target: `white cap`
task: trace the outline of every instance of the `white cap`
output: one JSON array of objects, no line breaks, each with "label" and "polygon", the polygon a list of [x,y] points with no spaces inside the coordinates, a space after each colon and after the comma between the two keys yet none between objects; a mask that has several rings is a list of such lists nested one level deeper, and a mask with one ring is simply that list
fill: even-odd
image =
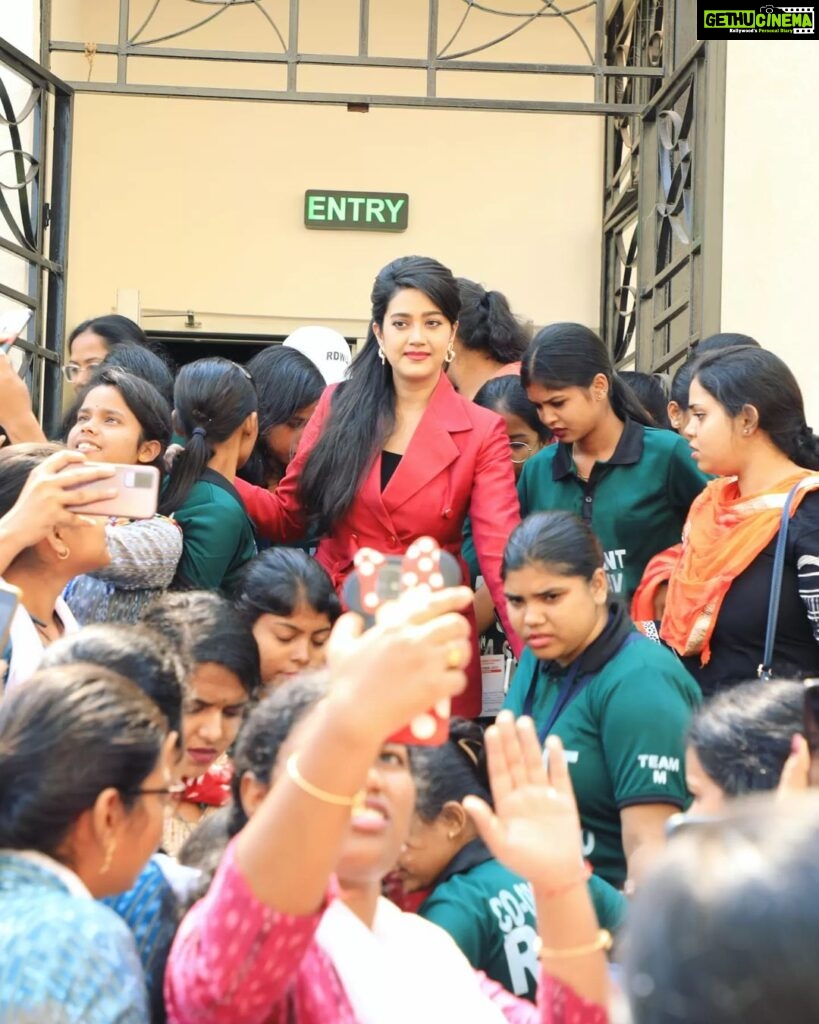
[{"label": "white cap", "polygon": [[283,345],[297,350],[310,359],[319,369],[328,385],[337,383],[344,379],[347,370],[351,363],[350,347],[342,334],[332,328],[315,325],[299,327],[288,336]]}]

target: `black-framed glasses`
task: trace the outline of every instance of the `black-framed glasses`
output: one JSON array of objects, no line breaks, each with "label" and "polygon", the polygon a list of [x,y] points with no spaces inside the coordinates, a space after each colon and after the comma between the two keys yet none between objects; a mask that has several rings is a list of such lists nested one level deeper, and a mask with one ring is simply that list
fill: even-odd
[{"label": "black-framed glasses", "polygon": [[172,783],[165,787],[157,788],[145,787],[119,791],[124,795],[129,796],[135,796],[156,795],[162,798],[162,803],[167,804],[177,803],[181,801],[186,789],[184,783]]},{"label": "black-framed glasses", "polygon": [[528,443],[521,441],[509,441],[510,447],[512,453],[512,457],[511,461],[515,464],[520,464],[526,461],[532,454],[534,449]]},{"label": "black-framed glasses", "polygon": [[62,373],[64,377],[69,383],[73,383],[83,371],[93,372],[104,360],[99,360],[88,364],[84,367],[74,363],[68,363],[62,366]]}]

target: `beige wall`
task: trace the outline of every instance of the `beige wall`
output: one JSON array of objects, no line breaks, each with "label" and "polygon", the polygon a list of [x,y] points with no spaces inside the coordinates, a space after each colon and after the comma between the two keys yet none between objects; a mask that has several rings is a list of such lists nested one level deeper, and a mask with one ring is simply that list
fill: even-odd
[{"label": "beige wall", "polygon": [[[204,330],[285,332],[300,323],[327,319],[347,331],[367,317],[369,292],[375,271],[394,257],[412,252],[434,255],[460,273],[507,292],[517,312],[538,322],[562,318],[598,323],[602,125],[599,119],[560,116],[372,108],[368,114],[355,114],[339,106],[83,95],[76,98],[69,264],[69,323],[113,307],[118,288],[138,288],[142,309],[195,310]],[[306,188],[407,192],[410,196],[409,229],[401,234],[317,231],[303,227],[303,195]],[[181,328],[181,319],[151,320],[145,326]]]},{"label": "beige wall", "polygon": [[[518,314],[539,323],[562,317],[598,324],[603,124],[597,117],[371,107],[369,114],[349,113],[345,106],[76,94],[68,289],[68,323],[116,307],[119,290],[138,291],[144,327],[181,330],[184,318],[145,316],[153,310],[194,310],[202,331],[286,332],[306,321],[328,322],[351,335],[363,334],[373,276],[395,256],[418,252],[438,257],[456,272],[506,292]],[[303,224],[303,196],[307,188],[410,193],[409,229],[401,235],[307,230]],[[283,89],[283,67],[155,60],[131,62],[130,81]],[[409,57],[426,53],[426,0],[371,0],[370,54]],[[491,87],[499,95],[531,99],[591,99],[592,82],[569,76],[492,76],[489,82],[451,73],[439,77],[439,94],[484,96]],[[298,45],[303,52],[353,52],[357,46],[357,0],[317,0],[302,5]],[[404,69],[357,70],[302,66],[298,71],[299,89],[423,94],[425,74]],[[482,56],[493,59],[583,62],[582,48],[559,19],[542,19]],[[251,4],[176,40],[177,45],[245,49],[281,48]],[[92,0],[62,0],[54,5],[53,38],[103,42],[116,38],[115,6]],[[52,61],[54,72],[69,80],[110,81],[116,61],[99,53],[90,64],[82,54],[57,54]],[[146,35],[177,30],[202,12],[183,0],[169,0],[158,9]],[[508,21],[476,12],[469,18],[457,45],[469,48],[510,27]],[[462,5],[442,2],[441,40],[447,39],[462,17]],[[266,4],[287,36],[287,0],[270,0]],[[146,0],[131,0],[132,32],[152,7]],[[590,37],[594,19],[592,10],[579,15],[581,27]]]},{"label": "beige wall", "polygon": [[819,191],[816,184],[819,161],[819,129],[814,104],[819,91],[819,50],[816,42],[750,41],[728,42],[726,112],[722,329],[749,333],[786,360],[796,374],[805,395],[809,423],[819,431],[819,375],[816,368],[819,319],[817,312],[817,238],[819,231]]}]

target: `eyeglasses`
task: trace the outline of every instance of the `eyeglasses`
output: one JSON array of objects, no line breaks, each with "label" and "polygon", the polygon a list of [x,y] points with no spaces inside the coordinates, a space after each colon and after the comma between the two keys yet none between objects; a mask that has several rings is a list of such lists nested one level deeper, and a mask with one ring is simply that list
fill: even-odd
[{"label": "eyeglasses", "polygon": [[124,795],[132,796],[156,795],[162,798],[162,803],[167,805],[180,802],[186,790],[184,783],[176,783],[160,788],[140,788],[119,791]]},{"label": "eyeglasses", "polygon": [[92,371],[102,364],[102,360],[98,360],[87,364],[86,366],[81,366],[75,363],[67,363],[62,368],[62,372],[64,377],[69,383],[73,383],[79,375],[85,371]]},{"label": "eyeglasses", "polygon": [[533,453],[533,448],[525,442],[519,441],[510,441],[510,447],[512,451],[512,457],[511,461],[515,464],[520,464],[526,461]]}]

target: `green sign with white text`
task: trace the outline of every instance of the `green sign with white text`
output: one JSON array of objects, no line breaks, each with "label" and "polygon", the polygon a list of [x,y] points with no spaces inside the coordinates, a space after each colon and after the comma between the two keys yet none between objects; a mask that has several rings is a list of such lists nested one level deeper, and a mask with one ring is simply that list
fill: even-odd
[{"label": "green sign with white text", "polygon": [[393,231],[407,230],[409,195],[402,193],[380,193],[309,190],[305,192],[304,221],[306,228],[329,230]]}]

